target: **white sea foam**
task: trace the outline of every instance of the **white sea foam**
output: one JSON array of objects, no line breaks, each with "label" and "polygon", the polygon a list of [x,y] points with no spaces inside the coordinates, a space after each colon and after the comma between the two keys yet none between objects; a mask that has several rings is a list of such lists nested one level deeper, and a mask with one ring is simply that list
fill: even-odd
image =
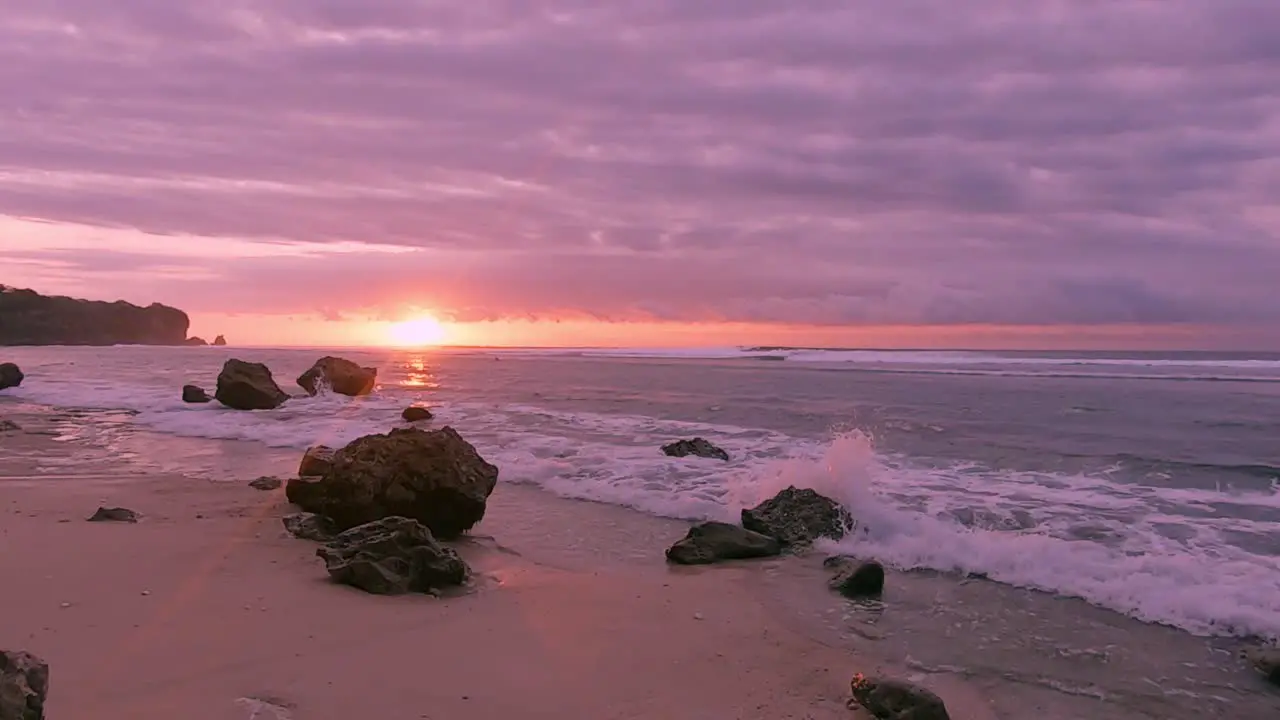
[{"label": "white sea foam", "polygon": [[[854,432],[826,441],[806,440],[763,429],[665,420],[653,417],[559,411],[534,406],[475,402],[436,403],[437,424],[453,424],[502,470],[503,481],[536,485],[560,495],[623,505],[670,517],[733,519],[740,510],[791,484],[812,487],[849,505],[863,531],[839,545],[839,550],[873,556],[900,567],[976,572],[1009,584],[1071,595],[1151,621],[1165,622],[1198,633],[1254,633],[1280,638],[1280,558],[1251,553],[1227,541],[1228,532],[1264,536],[1275,531],[1275,524],[1220,514],[1226,502],[1267,510],[1280,509],[1280,493],[1243,494],[1118,484],[1101,477],[995,472],[971,464],[929,469],[904,458],[877,453],[868,437]],[[59,406],[132,411],[131,422],[159,432],[189,437],[255,441],[271,447],[300,449],[315,443],[335,445],[396,425],[405,403],[433,396],[392,386],[367,399],[326,395],[293,399],[275,412],[237,412],[216,405],[183,405],[170,385],[150,387],[84,379],[50,379],[7,391],[29,401]],[[674,438],[703,435],[731,452],[731,462],[663,456],[657,446]],[[956,511],[977,512],[982,519],[1030,515],[1033,527],[1011,530],[986,530],[999,522],[959,522]]]}]

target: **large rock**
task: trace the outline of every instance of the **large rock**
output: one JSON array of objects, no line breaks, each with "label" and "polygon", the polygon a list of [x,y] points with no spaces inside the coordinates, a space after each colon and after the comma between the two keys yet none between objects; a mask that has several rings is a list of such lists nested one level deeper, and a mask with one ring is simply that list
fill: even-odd
[{"label": "large rock", "polygon": [[240,410],[264,410],[277,408],[290,397],[276,384],[270,371],[265,364],[242,361],[234,358],[226,361],[218,377],[215,398],[225,406]]},{"label": "large rock", "polygon": [[0,720],[42,720],[49,687],[49,665],[40,658],[25,651],[0,651]]},{"label": "large rock", "polygon": [[453,550],[440,544],[426,527],[414,520],[402,517],[390,517],[346,530],[317,550],[317,555],[322,558],[333,581],[357,587],[371,593],[387,595],[411,592],[427,592],[464,583],[470,573],[468,566]]},{"label": "large rock", "polygon": [[751,509],[743,509],[741,517],[743,527],[776,538],[786,546],[801,548],[809,545],[820,536],[837,541],[854,528],[853,518],[844,507],[811,489],[799,489],[793,486],[780,492],[772,498]]},{"label": "large rock", "polygon": [[190,318],[181,310],[158,304],[141,307],[123,301],[109,302],[83,300],[57,296],[43,296],[33,291],[0,286],[0,341],[0,345],[95,345],[99,346],[123,344],[162,345],[182,345],[187,339]]},{"label": "large rock", "polygon": [[1280,686],[1280,647],[1269,647],[1262,646],[1245,649],[1242,655],[1270,682]]},{"label": "large rock", "polygon": [[0,390],[20,386],[25,378],[24,374],[15,363],[0,363]]},{"label": "large rock", "polygon": [[297,383],[311,395],[316,395],[321,386],[326,386],[336,393],[351,396],[361,396],[371,393],[376,383],[377,369],[363,367],[351,361],[338,357],[326,356],[317,361],[312,367],[297,379]]},{"label": "large rock", "polygon": [[719,522],[705,522],[692,527],[685,538],[677,542],[666,551],[666,558],[673,563],[689,565],[713,563],[722,560],[748,559],[775,556],[781,553],[781,545],[776,539],[730,524]]},{"label": "large rock", "polygon": [[885,570],[881,564],[874,561],[859,562],[851,558],[838,556],[826,559],[823,565],[834,573],[827,584],[831,589],[849,598],[858,598],[879,596],[883,591],[885,579]]},{"label": "large rock", "polygon": [[211,402],[213,398],[211,398],[203,388],[193,385],[184,385],[182,391],[182,399],[184,403],[198,404]]},{"label": "large rock", "polygon": [[384,435],[370,435],[356,440],[335,454],[329,471],[317,480],[301,478],[289,481],[286,491],[289,500],[304,510],[329,517],[343,530],[388,517],[403,516],[422,522],[439,538],[452,539],[472,527],[483,518],[488,497],[496,485],[498,468],[484,460],[475,449],[452,428],[446,427],[429,431],[416,428],[395,429]]},{"label": "large rock", "polygon": [[725,461],[729,461],[729,455],[726,451],[701,437],[697,437],[690,440],[681,440],[662,446],[662,452],[668,456],[679,457],[694,456],[713,459],[719,459]]},{"label": "large rock", "polygon": [[878,720],[951,720],[942,699],[927,689],[902,681],[877,678],[866,678],[858,674],[851,682],[852,699],[848,702],[849,708],[862,707]]},{"label": "large rock", "polygon": [[320,445],[307,448],[300,463],[298,473],[299,477],[308,477],[323,476],[331,470],[336,450],[327,446]]}]

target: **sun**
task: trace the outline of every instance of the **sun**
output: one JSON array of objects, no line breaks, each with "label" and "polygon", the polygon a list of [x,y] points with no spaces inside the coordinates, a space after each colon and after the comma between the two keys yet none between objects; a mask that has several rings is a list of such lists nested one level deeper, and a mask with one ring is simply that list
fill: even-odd
[{"label": "sun", "polygon": [[388,337],[393,345],[405,347],[436,345],[444,341],[446,334],[445,326],[433,317],[423,315],[404,321],[391,324],[388,329]]}]

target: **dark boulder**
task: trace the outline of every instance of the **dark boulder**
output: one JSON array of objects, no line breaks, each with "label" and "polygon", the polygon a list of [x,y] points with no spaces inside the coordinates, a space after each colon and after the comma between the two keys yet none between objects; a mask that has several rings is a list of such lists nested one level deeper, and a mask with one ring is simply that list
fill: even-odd
[{"label": "dark boulder", "polygon": [[831,589],[849,598],[875,597],[883,592],[885,573],[884,567],[876,561],[858,562],[850,557],[831,557],[823,565],[834,572],[828,584]]},{"label": "dark boulder", "polygon": [[43,659],[24,651],[0,651],[0,720],[44,720],[44,708],[49,688],[49,666]]},{"label": "dark boulder", "polygon": [[26,376],[16,364],[5,362],[7,363],[0,363],[0,390],[20,386]]},{"label": "dark boulder", "polygon": [[215,398],[225,406],[239,410],[265,410],[277,408],[290,397],[276,384],[270,371],[265,364],[248,362],[235,359],[228,359],[218,377]]},{"label": "dark boulder", "polygon": [[386,434],[361,437],[334,454],[330,468],[320,479],[291,479],[286,487],[287,498],[302,509],[329,517],[342,530],[389,517],[402,516],[422,522],[439,538],[452,539],[469,529],[483,518],[488,497],[496,485],[498,468],[484,460],[475,449],[452,428],[447,426],[437,430],[410,428],[395,429]]},{"label": "dark boulder", "polygon": [[103,507],[99,507],[97,511],[87,520],[90,522],[113,522],[138,523],[139,516],[136,512],[126,508],[116,507],[111,508]]},{"label": "dark boulder", "polygon": [[287,515],[282,518],[282,523],[287,531],[292,535],[300,539],[321,542],[327,542],[337,535],[337,531],[329,519],[313,513],[303,512]]},{"label": "dark boulder", "polygon": [[262,476],[248,483],[249,487],[257,490],[266,491],[272,491],[278,489],[283,485],[283,481],[279,478],[267,476]]},{"label": "dark boulder", "polygon": [[691,440],[681,440],[662,446],[662,452],[668,456],[679,457],[694,456],[713,459],[719,459],[725,461],[729,461],[729,455],[725,450],[700,437],[696,437]]},{"label": "dark boulder", "polygon": [[113,302],[91,301],[58,296],[44,296],[31,290],[0,286],[0,315],[4,320],[0,325],[0,345],[75,345],[104,346],[124,344],[151,345],[182,345],[186,340],[190,323],[187,315],[178,309],[156,303],[143,307],[120,301]]},{"label": "dark boulder", "polygon": [[374,594],[389,595],[410,592],[427,592],[463,584],[471,573],[468,566],[453,550],[440,544],[426,527],[414,520],[401,517],[389,517],[346,530],[317,550],[317,555],[322,558],[331,577],[336,582],[353,586]]},{"label": "dark boulder", "polygon": [[862,707],[879,720],[951,720],[942,700],[934,693],[924,688],[902,681],[864,677],[858,674],[851,682],[852,699],[847,704],[852,709]]},{"label": "dark boulder", "polygon": [[743,527],[776,538],[786,546],[801,548],[807,546],[820,537],[839,540],[854,527],[853,518],[843,506],[810,489],[799,489],[793,486],[785,489],[770,499],[751,509],[743,509],[741,518]]},{"label": "dark boulder", "polygon": [[686,537],[672,545],[666,552],[667,559],[673,563],[689,565],[713,563],[719,561],[768,557],[779,555],[782,549],[780,544],[776,539],[747,530],[738,526],[720,522],[706,522],[691,527]]},{"label": "dark boulder", "polygon": [[219,347],[227,345],[227,341],[223,335],[217,335],[215,339],[212,344],[213,346],[217,346]]},{"label": "dark boulder", "polygon": [[311,395],[316,395],[321,387],[328,387],[335,393],[350,396],[363,396],[372,392],[376,383],[377,369],[363,367],[351,361],[338,357],[326,356],[317,361],[313,366],[297,379],[297,383]]},{"label": "dark boulder", "polygon": [[331,469],[336,450],[327,446],[320,445],[308,448],[305,452],[299,466],[298,475],[302,477],[323,476]]},{"label": "dark boulder", "polygon": [[1242,654],[1270,683],[1280,685],[1280,647],[1260,647],[1245,649]]},{"label": "dark boulder", "polygon": [[429,409],[422,406],[414,405],[405,408],[402,414],[403,420],[410,423],[429,420],[434,416]]},{"label": "dark boulder", "polygon": [[198,404],[211,402],[213,398],[211,398],[203,388],[193,385],[184,385],[182,391],[182,399],[184,403]]}]

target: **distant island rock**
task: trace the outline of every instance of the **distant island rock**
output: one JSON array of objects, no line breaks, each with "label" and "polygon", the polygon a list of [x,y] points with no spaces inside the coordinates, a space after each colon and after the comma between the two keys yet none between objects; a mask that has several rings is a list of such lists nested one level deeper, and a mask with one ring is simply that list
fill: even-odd
[{"label": "distant island rock", "polygon": [[175,308],[155,303],[143,308],[124,301],[109,302],[84,300],[58,296],[44,296],[34,291],[0,285],[0,345],[78,345],[101,346],[124,344],[153,345],[182,345],[186,343],[190,321],[186,313]]},{"label": "distant island rock", "polygon": [[193,336],[185,340],[183,344],[189,346],[207,346],[208,344],[204,339],[197,336]]},{"label": "distant island rock", "polygon": [[223,335],[217,335],[215,339],[212,344],[214,346],[227,346],[227,341]]}]

